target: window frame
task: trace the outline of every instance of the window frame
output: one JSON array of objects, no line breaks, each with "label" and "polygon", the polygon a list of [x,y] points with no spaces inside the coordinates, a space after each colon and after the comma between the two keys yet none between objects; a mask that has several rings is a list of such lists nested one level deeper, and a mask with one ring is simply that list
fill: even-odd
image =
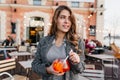
[{"label": "window frame", "polygon": [[96,36],[96,26],[94,25],[90,25],[89,30],[90,28],[89,35],[92,36]]},{"label": "window frame", "polygon": [[75,8],[79,8],[80,6],[80,2],[78,1],[72,1],[71,4],[71,6]]},{"label": "window frame", "polygon": [[33,0],[33,5],[39,6],[37,5],[42,5],[42,0]]}]

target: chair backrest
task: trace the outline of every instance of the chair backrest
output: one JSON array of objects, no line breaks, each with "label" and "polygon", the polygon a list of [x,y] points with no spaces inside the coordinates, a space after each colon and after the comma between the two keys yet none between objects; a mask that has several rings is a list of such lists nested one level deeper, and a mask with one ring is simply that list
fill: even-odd
[{"label": "chair backrest", "polygon": [[[9,76],[10,78],[9,80],[14,80],[14,77],[9,73],[8,72],[2,72],[2,73],[0,73],[0,76],[5,75]],[[5,80],[6,80],[6,79]],[[7,79],[8,80],[8,79]]]},{"label": "chair backrest", "polygon": [[5,71],[15,69],[16,67],[16,65],[15,58],[10,58],[12,59],[0,60],[0,73]]},{"label": "chair backrest", "polygon": [[91,80],[104,80],[104,71],[102,70],[95,70],[85,69],[83,73],[81,75],[90,79]]},{"label": "chair backrest", "polygon": [[31,46],[30,51],[34,57],[36,50],[37,50],[35,46]]},{"label": "chair backrest", "polygon": [[19,51],[27,51],[27,46],[19,46],[18,52]]},{"label": "chair backrest", "polygon": [[86,64],[85,67],[85,69],[95,69],[95,65],[93,64]]},{"label": "chair backrest", "polygon": [[110,45],[112,49],[115,53],[119,53],[120,49],[117,47],[115,43],[114,43],[110,44]]},{"label": "chair backrest", "polygon": [[120,59],[120,48],[119,47],[114,44],[116,43],[113,43],[109,45],[111,46],[111,47],[114,52],[114,55],[115,57]]},{"label": "chair backrest", "polygon": [[[2,60],[0,62],[0,76],[0,80],[2,79],[3,80],[20,80],[18,79],[22,80],[26,80],[26,76],[14,75],[14,76],[7,72],[9,70],[14,70],[16,67],[16,63],[15,58],[10,58],[12,59]],[[6,75],[7,78],[2,77],[1,76],[4,76],[2,75]],[[7,77],[7,76],[8,76],[9,77]]]}]

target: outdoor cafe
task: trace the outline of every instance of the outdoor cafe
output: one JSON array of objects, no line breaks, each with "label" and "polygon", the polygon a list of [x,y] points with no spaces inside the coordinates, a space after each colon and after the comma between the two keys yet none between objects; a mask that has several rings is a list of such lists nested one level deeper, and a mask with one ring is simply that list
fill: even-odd
[{"label": "outdoor cafe", "polygon": [[[0,79],[5,80],[13,79],[14,80],[42,80],[41,77],[42,76],[39,76],[31,70],[31,64],[34,58],[34,55],[36,51],[36,47],[31,46],[29,50],[24,46],[18,47],[20,48],[14,47],[5,47],[1,46],[0,49],[1,53],[0,54]],[[85,62],[85,68],[84,72],[79,75],[81,75],[81,79],[86,80],[102,80],[111,79],[116,80],[114,79],[119,79],[119,65],[120,67],[118,60],[119,62],[120,55],[119,53],[120,49],[113,43],[111,46],[112,50],[108,50],[103,48],[95,48],[94,51],[98,51],[100,53],[98,54],[85,54],[86,59]],[[4,58],[1,57],[4,56]]]}]

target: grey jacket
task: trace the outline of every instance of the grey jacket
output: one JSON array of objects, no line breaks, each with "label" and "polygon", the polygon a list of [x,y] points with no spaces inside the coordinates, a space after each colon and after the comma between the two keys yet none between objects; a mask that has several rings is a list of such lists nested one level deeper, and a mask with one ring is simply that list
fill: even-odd
[{"label": "grey jacket", "polygon": [[[54,36],[47,36],[43,38],[42,38],[39,43],[37,49],[37,51],[35,55],[35,58],[32,63],[32,70],[38,74],[38,75],[42,75],[42,80],[62,80],[57,76],[56,78],[55,75],[49,74],[46,72],[46,67],[50,66],[52,64],[47,60],[46,55],[48,52],[50,48],[53,44],[52,43],[55,38]],[[70,62],[70,71],[66,72],[64,76],[64,80],[73,80],[75,74],[77,74],[77,75],[82,72],[85,68],[84,67],[84,62],[85,58],[84,53],[84,44],[80,39],[79,44],[79,48],[83,50],[82,54],[80,54],[80,62],[79,64],[75,64],[75,65]],[[65,40],[66,48],[65,46],[66,54],[67,56],[70,51],[71,49],[75,51],[74,47],[70,42],[66,41]]]}]

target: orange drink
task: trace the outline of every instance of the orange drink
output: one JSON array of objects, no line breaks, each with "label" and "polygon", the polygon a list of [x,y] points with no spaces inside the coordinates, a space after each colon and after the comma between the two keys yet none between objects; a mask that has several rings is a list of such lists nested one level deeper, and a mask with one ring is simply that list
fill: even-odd
[{"label": "orange drink", "polygon": [[65,72],[69,70],[70,70],[69,64],[67,60],[66,61],[59,59],[57,61],[56,59],[53,63],[53,69],[56,71],[61,72],[59,73]]}]

